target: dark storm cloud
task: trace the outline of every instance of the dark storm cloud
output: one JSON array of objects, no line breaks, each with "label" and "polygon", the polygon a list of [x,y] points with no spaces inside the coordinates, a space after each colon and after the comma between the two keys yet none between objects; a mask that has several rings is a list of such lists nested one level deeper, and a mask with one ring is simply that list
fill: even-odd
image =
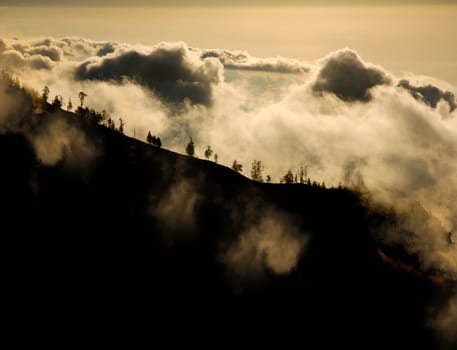
[{"label": "dark storm cloud", "polygon": [[308,65],[298,60],[284,57],[268,58],[259,58],[253,57],[246,52],[240,51],[232,51],[220,49],[215,49],[211,50],[203,50],[201,54],[201,58],[213,57],[219,59],[226,69],[232,69],[258,71],[284,73],[304,73],[310,70]]},{"label": "dark storm cloud", "polygon": [[154,48],[151,53],[143,53],[135,50],[131,50],[99,60],[88,60],[77,67],[75,74],[77,80],[91,80],[121,82],[126,78],[145,86],[151,90],[166,102],[175,103],[183,102],[187,99],[194,104],[210,105],[212,101],[212,93],[213,85],[218,83],[222,79],[221,64],[215,59],[208,58],[202,60],[192,54],[184,44],[172,45],[164,45]]},{"label": "dark storm cloud", "polygon": [[398,84],[398,86],[405,89],[409,91],[414,98],[422,101],[431,107],[436,108],[440,100],[444,100],[449,104],[450,112],[453,112],[457,107],[457,102],[455,96],[452,92],[448,91],[444,91],[439,88],[435,86],[430,84],[422,86],[412,86],[408,80],[401,80]]},{"label": "dark storm cloud", "polygon": [[356,101],[367,102],[371,100],[371,94],[370,89],[378,85],[389,84],[390,80],[386,73],[379,68],[370,66],[364,63],[355,51],[347,49],[335,52],[323,60],[323,65],[318,74],[315,81],[312,86],[312,90],[317,94],[330,93],[334,94],[343,101],[351,102]]}]

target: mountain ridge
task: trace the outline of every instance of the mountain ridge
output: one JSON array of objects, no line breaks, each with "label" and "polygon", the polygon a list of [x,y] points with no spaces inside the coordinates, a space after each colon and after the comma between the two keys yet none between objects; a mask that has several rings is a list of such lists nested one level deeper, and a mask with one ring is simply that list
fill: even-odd
[{"label": "mountain ridge", "polygon": [[[0,136],[0,160],[3,170],[0,176],[5,244],[8,248],[9,272],[16,299],[31,308],[47,306],[49,312],[57,312],[61,307],[69,314],[90,313],[96,309],[108,316],[113,306],[129,315],[151,312],[158,314],[200,312],[220,322],[234,316],[238,323],[234,328],[235,335],[251,322],[267,329],[277,329],[278,334],[287,334],[288,328],[300,327],[309,338],[317,341],[319,332],[343,332],[342,344],[364,344],[355,329],[380,340],[376,346],[413,345],[435,348],[439,342],[427,325],[430,301],[436,301],[451,291],[452,282],[438,283],[424,274],[415,274],[402,267],[394,250],[388,251],[372,234],[373,227],[390,218],[366,206],[359,194],[343,188],[328,189],[304,184],[267,184],[255,182],[219,164],[182,155],[150,145],[65,111],[56,110],[47,114],[33,117],[26,133],[7,133]],[[52,165],[45,165],[34,135],[43,135],[47,146],[54,147],[51,139],[57,135],[65,135],[57,144],[62,156]],[[285,251],[292,251],[292,258],[280,251],[279,262],[276,248],[262,239],[265,235]],[[392,259],[391,265],[381,258],[380,251]],[[299,323],[288,314],[301,315]],[[284,266],[282,259],[291,260],[290,265]],[[96,150],[94,158],[85,151]],[[52,127],[59,128],[59,133],[51,133]],[[296,242],[303,244],[296,250]],[[333,340],[320,340],[325,344]]]}]

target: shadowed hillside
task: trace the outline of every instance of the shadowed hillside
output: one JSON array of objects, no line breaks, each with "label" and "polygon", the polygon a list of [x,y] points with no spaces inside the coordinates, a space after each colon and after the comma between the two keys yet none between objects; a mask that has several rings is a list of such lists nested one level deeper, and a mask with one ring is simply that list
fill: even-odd
[{"label": "shadowed hillside", "polygon": [[[269,334],[273,337],[318,341],[322,348],[335,344],[386,348],[400,346],[433,348],[441,344],[428,325],[431,303],[439,304],[451,290],[450,282],[441,277],[418,272],[415,258],[407,255],[401,249],[382,245],[373,238],[373,230],[394,221],[394,217],[367,208],[359,195],[344,189],[332,189],[296,184],[266,184],[254,182],[227,168],[214,163],[181,155],[146,144],[67,112],[57,110],[47,115],[32,116],[23,132],[10,132],[0,135],[0,194],[7,276],[18,307],[33,311],[37,318],[42,313],[79,318],[91,324],[93,318],[140,317],[172,323],[177,329],[189,322],[196,322],[195,315],[203,319],[201,327],[217,326],[218,334],[234,337],[244,334],[254,338]],[[374,344],[364,344],[365,335]],[[50,131],[59,128],[58,138]]]}]

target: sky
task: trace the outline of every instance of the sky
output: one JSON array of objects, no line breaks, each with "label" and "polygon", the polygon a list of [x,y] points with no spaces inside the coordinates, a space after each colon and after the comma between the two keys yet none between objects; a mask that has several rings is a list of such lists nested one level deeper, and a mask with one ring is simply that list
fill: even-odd
[{"label": "sky", "polygon": [[[309,62],[314,61],[335,50],[346,47],[356,50],[368,61],[384,66],[396,73],[407,72],[433,76],[457,85],[457,46],[455,42],[457,6],[399,6],[363,7],[357,6],[333,7],[322,7],[316,6],[296,8],[281,7],[273,8],[260,6],[244,8],[236,7],[228,9],[214,8],[154,8],[144,9],[126,8],[122,9],[108,8],[43,8],[44,3],[40,2],[41,7],[0,8],[0,36],[5,37],[24,37],[51,36],[55,37],[80,36],[97,40],[114,40],[119,42],[153,44],[163,41],[185,41],[189,46],[203,48],[220,48],[246,50],[253,55],[263,57],[279,56],[292,57]],[[15,5],[28,3],[14,1]],[[187,7],[196,2],[186,2]],[[129,2],[132,6],[140,2]]]},{"label": "sky", "polygon": [[31,0],[0,0],[0,6],[33,6],[37,7],[50,6],[68,6],[73,7],[96,6],[117,7],[164,6],[180,6],[184,7],[201,6],[218,6],[222,7],[241,6],[307,6],[312,5],[327,6],[325,5],[334,6],[363,5],[388,5],[409,4],[407,5],[426,4],[432,5],[441,4],[457,4],[457,0],[348,0],[253,0],[154,0],[132,0],[130,1],[120,0],[43,0],[39,1]]}]

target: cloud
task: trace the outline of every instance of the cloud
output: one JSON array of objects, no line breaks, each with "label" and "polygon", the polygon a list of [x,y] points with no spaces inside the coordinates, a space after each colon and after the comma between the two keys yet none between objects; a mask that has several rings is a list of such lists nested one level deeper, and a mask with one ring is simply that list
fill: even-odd
[{"label": "cloud", "polygon": [[317,94],[328,93],[332,93],[342,100],[349,102],[357,101],[368,102],[372,97],[370,90],[377,85],[389,84],[391,81],[385,72],[381,69],[363,62],[356,52],[348,49],[344,49],[331,54],[322,60],[320,63],[322,65],[312,86],[313,91]]},{"label": "cloud", "polygon": [[6,40],[0,38],[0,53],[4,52],[8,47]]},{"label": "cloud", "polygon": [[33,40],[27,41],[0,39],[0,66],[12,70],[22,70],[27,68],[34,69],[44,69],[49,70],[55,67],[54,63],[63,59],[64,53],[62,49],[54,39]]},{"label": "cloud", "polygon": [[11,69],[17,71],[25,68],[38,69],[44,69],[49,70],[54,67],[53,61],[49,57],[38,54],[31,55],[26,55],[16,50],[11,49],[7,49],[0,54],[0,67]]},{"label": "cloud", "polygon": [[44,57],[47,57],[53,61],[61,61],[63,57],[63,50],[60,48],[56,46],[50,46],[40,45],[42,46],[38,46],[32,47],[29,51],[30,55],[40,55]]},{"label": "cloud", "polygon": [[97,55],[98,56],[102,57],[114,52],[116,48],[116,45],[108,42],[108,43],[103,44],[103,46],[98,50]]},{"label": "cloud", "polygon": [[51,70],[56,67],[56,63],[64,61],[75,61],[79,62],[90,57],[107,55],[124,46],[123,45],[111,42],[101,42],[75,37],[61,39],[49,38],[43,38],[23,40],[15,39],[11,40],[5,39],[0,39],[0,66],[14,71],[18,73],[22,70],[27,69],[38,70],[36,69]]},{"label": "cloud", "polygon": [[300,231],[296,223],[292,218],[285,214],[273,209],[270,209],[263,212],[259,221],[251,225],[239,235],[235,242],[228,246],[227,250],[223,253],[221,259],[226,265],[237,280],[242,281],[261,278],[264,276],[266,269],[277,275],[289,274],[296,266],[304,250],[309,238]]},{"label": "cloud", "polygon": [[79,63],[84,60],[94,56],[102,57],[109,54],[114,52],[119,49],[128,47],[132,47],[131,46],[114,42],[100,41],[96,41],[84,38],[78,37],[70,37],[66,38],[58,39],[53,39],[51,42],[52,44],[60,47],[64,52],[66,58],[70,60],[75,61]]},{"label": "cloud", "polygon": [[225,68],[230,69],[267,72],[288,73],[299,74],[309,72],[310,68],[308,65],[299,60],[284,57],[266,58],[257,58],[244,51],[232,51],[221,49],[206,49],[208,50],[202,50],[200,57],[203,59],[210,57],[218,58]]},{"label": "cloud", "polygon": [[413,97],[418,100],[422,101],[428,105],[433,108],[437,108],[438,103],[442,100],[446,101],[449,105],[450,113],[457,109],[457,102],[454,94],[450,91],[444,91],[437,87],[433,85],[429,84],[422,86],[412,86],[408,80],[404,79],[398,83],[398,86],[410,92]]},{"label": "cloud", "polygon": [[112,81],[120,83],[127,78],[149,88],[166,102],[179,103],[190,100],[192,104],[210,105],[212,101],[212,91],[213,85],[219,83],[222,79],[222,72],[220,63],[214,57],[200,60],[182,43],[176,44],[162,44],[152,49],[148,54],[134,50],[122,52],[117,55],[110,55],[102,59],[91,59],[78,66],[75,75],[78,80],[89,80]]}]

